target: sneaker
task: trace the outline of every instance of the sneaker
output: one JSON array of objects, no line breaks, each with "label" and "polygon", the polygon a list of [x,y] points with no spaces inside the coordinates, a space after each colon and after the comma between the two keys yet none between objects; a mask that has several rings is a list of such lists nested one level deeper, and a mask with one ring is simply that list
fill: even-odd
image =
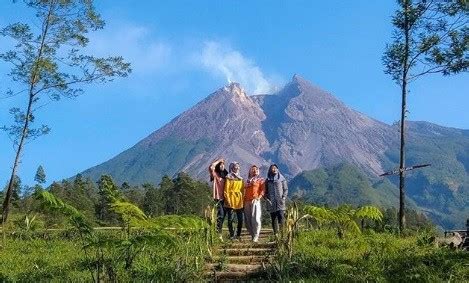
[{"label": "sneaker", "polygon": [[259,242],[258,241],[258,237],[256,237],[258,236],[254,237],[252,241],[255,243]]},{"label": "sneaker", "polygon": [[222,234],[218,234],[220,235],[218,237],[221,242],[223,242],[223,238]]}]

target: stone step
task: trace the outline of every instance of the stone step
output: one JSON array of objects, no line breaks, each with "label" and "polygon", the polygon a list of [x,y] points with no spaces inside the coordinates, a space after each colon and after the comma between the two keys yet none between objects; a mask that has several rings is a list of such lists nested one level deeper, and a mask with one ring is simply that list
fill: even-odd
[{"label": "stone step", "polygon": [[221,248],[267,248],[276,248],[276,242],[259,242],[255,243],[251,241],[247,242],[238,242],[234,241],[230,243],[226,243],[221,246]]},{"label": "stone step", "polygon": [[273,254],[274,250],[273,248],[239,248],[241,249],[235,248],[223,248],[218,251],[218,253],[222,254],[231,255],[264,255]]},{"label": "stone step", "polygon": [[224,264],[216,263],[210,263],[205,266],[207,271],[226,272],[246,272],[259,271],[264,270],[264,265],[260,263],[252,264],[243,264],[223,263]]},{"label": "stone step", "polygon": [[205,278],[208,278],[217,282],[221,281],[222,282],[231,282],[231,281],[235,282],[242,281],[240,282],[251,280],[249,279],[254,279],[259,273],[259,271],[245,272],[241,272],[219,271],[212,271],[210,272],[206,272],[205,274]]},{"label": "stone step", "polygon": [[[259,239],[273,237],[273,233],[263,233],[265,234],[261,234],[259,235]],[[242,232],[241,237],[246,238],[247,238],[251,239],[251,235],[249,234],[243,234]]]},{"label": "stone step", "polygon": [[269,261],[269,256],[265,255],[264,256],[244,255],[240,255],[236,256],[214,256],[212,260],[212,262],[216,263],[219,262],[224,262],[232,264],[254,264],[258,263],[267,262]]},{"label": "stone step", "polygon": [[[240,243],[253,243],[251,236],[241,236],[241,238],[239,239],[231,239],[224,237],[223,240],[223,244]],[[258,243],[271,242],[275,239],[274,238],[273,236],[265,236],[261,235],[258,240]]]},{"label": "stone step", "polygon": [[[273,237],[274,235],[274,233],[266,233],[262,234],[259,234],[259,239]],[[241,237],[246,238],[252,239],[251,238],[251,236],[252,235],[248,234],[241,233]]]}]

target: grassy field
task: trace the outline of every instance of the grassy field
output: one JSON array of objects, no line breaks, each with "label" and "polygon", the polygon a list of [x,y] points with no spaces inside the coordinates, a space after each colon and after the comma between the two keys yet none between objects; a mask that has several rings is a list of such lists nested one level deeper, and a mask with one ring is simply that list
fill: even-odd
[{"label": "grassy field", "polygon": [[291,260],[283,256],[279,256],[272,275],[277,274],[277,279],[290,280],[297,280],[306,279],[316,281],[352,281],[407,282],[411,281],[416,282],[465,282],[469,281],[469,252],[452,250],[448,248],[438,248],[431,242],[428,234],[424,232],[405,237],[399,237],[386,233],[375,233],[371,231],[358,235],[349,235],[343,239],[339,239],[335,230],[318,230],[300,233],[293,246],[293,254]]},{"label": "grassy field", "polygon": [[92,239],[82,239],[77,235],[69,231],[46,233],[37,233],[24,237],[8,237],[0,250],[0,281],[25,281],[29,282],[48,281],[79,281],[96,282],[99,274],[100,279],[106,281],[149,281],[153,280],[178,282],[188,280],[196,280],[201,278],[205,258],[208,252],[203,233],[199,230],[189,231],[136,230],[132,232],[130,238],[125,239],[123,231],[108,231],[96,232]]},{"label": "grassy field", "polygon": [[[204,232],[149,231],[135,230],[128,241],[122,241],[121,231],[99,232],[94,242],[88,241],[85,246],[78,236],[68,232],[58,232],[20,237],[10,236],[0,251],[0,281],[93,281],[91,273],[101,272],[101,279],[121,281],[173,281],[202,280],[203,262],[208,253]],[[343,239],[339,239],[335,230],[326,230],[302,231],[294,241],[292,259],[282,253],[276,256],[268,273],[268,279],[282,280],[335,281],[367,281],[394,282],[398,281],[427,282],[460,282],[469,281],[469,253],[445,248],[438,248],[428,241],[429,237],[426,232],[401,238],[387,233],[377,233],[370,231],[356,235],[346,235]],[[127,267],[126,255],[134,256],[133,261]],[[131,245],[136,253],[128,252]],[[101,270],[96,268],[101,264]]]}]

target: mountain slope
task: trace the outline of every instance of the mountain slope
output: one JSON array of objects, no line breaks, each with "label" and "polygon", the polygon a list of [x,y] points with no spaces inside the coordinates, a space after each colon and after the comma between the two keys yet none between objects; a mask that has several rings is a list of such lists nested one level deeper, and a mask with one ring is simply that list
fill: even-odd
[{"label": "mountain slope", "polygon": [[158,130],[153,133],[128,150],[102,164],[84,171],[83,175],[95,178],[104,173],[110,174],[119,182],[126,181],[135,184],[146,182],[158,183],[164,174],[171,176],[180,171],[186,171],[194,176],[201,177],[206,175],[208,164],[213,160],[221,156],[225,157],[229,160],[239,160],[245,169],[249,164],[258,164],[267,166],[267,162],[259,155],[268,148],[268,141],[261,130],[261,122],[265,117],[262,109],[247,96],[239,84],[234,83],[220,89]]},{"label": "mountain slope", "polygon": [[153,133],[130,149],[102,164],[87,170],[82,174],[95,178],[103,173],[110,173],[119,181],[127,181],[131,183],[139,183],[143,181],[157,182],[163,173],[171,175],[179,171],[186,171],[192,175],[200,178],[206,176],[206,167],[213,160],[221,156],[230,161],[236,160],[245,168],[252,164],[259,164],[265,170],[270,163],[278,163],[286,177],[292,177],[304,170],[313,169],[322,166],[331,166],[346,161],[356,165],[373,175],[383,171],[381,159],[386,158],[385,152],[397,142],[390,126],[370,118],[349,108],[330,94],[314,86],[299,76],[294,76],[291,82],[275,95],[247,96],[239,84],[233,83],[220,89],[158,130]]},{"label": "mountain slope", "polygon": [[269,139],[271,147],[268,157],[278,163],[286,170],[287,175],[293,176],[306,169],[316,168],[322,166],[327,167],[336,165],[344,161],[355,164],[362,168],[367,172],[376,174],[383,172],[381,159],[387,149],[397,142],[390,126],[370,118],[349,108],[330,94],[314,86],[299,76],[295,75],[290,83],[276,95],[254,96],[254,98],[265,111],[267,118],[263,124],[266,134]]},{"label": "mountain slope", "polygon": [[[82,175],[97,179],[102,174],[111,174],[118,183],[126,181],[132,184],[139,184],[147,182],[158,183],[163,175],[173,175],[182,170],[197,178],[207,180],[207,167],[216,158],[223,157],[229,162],[240,161],[243,175],[247,175],[247,168],[253,163],[261,167],[261,174],[265,174],[270,163],[277,163],[285,176],[290,179],[304,171],[319,168],[334,168],[343,163],[352,165],[365,174],[372,184],[379,182],[378,174],[395,168],[399,162],[399,136],[397,128],[373,119],[348,107],[329,93],[313,85],[296,74],[290,83],[275,94],[248,96],[239,84],[233,83],[218,90],[129,149],[104,163],[84,171]],[[438,126],[427,122],[408,122],[406,158],[406,165],[432,163],[431,167],[409,172],[407,180],[407,194],[421,209],[426,211],[446,227],[456,224],[469,209],[469,131]],[[395,199],[385,200],[386,195],[377,195],[366,189],[355,191],[361,197],[381,203],[395,203]],[[354,202],[352,194],[345,193],[347,201]],[[396,177],[388,177],[395,187],[398,181]]]}]

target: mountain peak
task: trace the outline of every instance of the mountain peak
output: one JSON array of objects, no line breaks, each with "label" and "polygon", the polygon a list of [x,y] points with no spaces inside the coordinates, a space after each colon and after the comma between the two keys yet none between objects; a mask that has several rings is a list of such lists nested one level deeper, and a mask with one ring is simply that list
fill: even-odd
[{"label": "mountain peak", "polygon": [[297,74],[294,74],[291,80],[290,84],[298,87],[304,89],[313,89],[316,91],[325,92],[320,87],[312,83],[312,82]]},{"label": "mountain peak", "polygon": [[304,78],[299,75],[295,73],[292,78],[291,82],[294,83],[302,83],[307,82]]},{"label": "mountain peak", "polygon": [[245,90],[242,87],[239,83],[235,82],[230,82],[229,84],[223,87],[223,91],[240,96],[246,96]]}]

